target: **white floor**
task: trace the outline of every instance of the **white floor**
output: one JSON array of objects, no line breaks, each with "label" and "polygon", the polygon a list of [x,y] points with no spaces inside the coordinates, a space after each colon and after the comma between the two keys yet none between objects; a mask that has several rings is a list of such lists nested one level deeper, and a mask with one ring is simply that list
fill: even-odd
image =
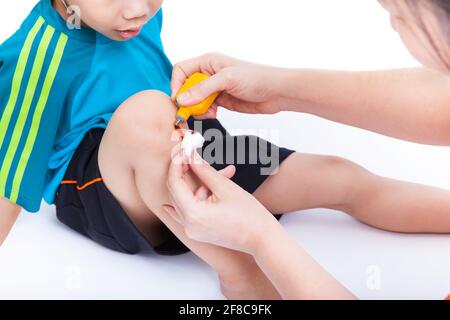
[{"label": "white floor", "polygon": [[[215,276],[207,266],[191,253],[176,257],[164,257],[153,255],[129,256],[107,250],[65,228],[55,220],[53,209],[47,208],[38,216],[22,216],[17,227],[0,252],[1,269],[0,278],[0,299],[13,298],[64,299],[68,298],[159,299],[222,299]],[[450,257],[449,253],[450,240],[449,236],[402,235],[387,233],[364,226],[341,214],[318,210],[292,215],[284,218],[283,223],[292,235],[326,268],[345,285],[362,299],[443,299],[450,291]]]},{"label": "white floor", "polygon": [[[375,2],[348,0],[344,3],[330,0],[302,1],[280,0],[275,8],[269,0],[228,1],[226,6],[220,7],[221,14],[203,15],[201,20],[188,20],[188,13],[197,11],[214,12],[218,2],[207,0],[167,1],[165,5],[165,24],[164,37],[167,51],[174,62],[211,50],[222,51],[249,59],[271,64],[359,70],[411,66],[416,65],[389,27],[388,18]],[[0,298],[157,298],[198,299],[223,298],[219,292],[215,276],[205,264],[191,254],[176,257],[144,256],[128,256],[107,250],[69,230],[57,222],[53,207],[44,206],[38,215],[23,214],[9,238],[0,251]],[[288,231],[328,270],[359,297],[366,299],[393,299],[397,298],[426,299],[443,299],[450,291],[450,236],[392,234],[364,226],[341,213],[318,209],[287,216],[281,221]],[[450,189],[450,149],[417,145],[388,138],[304,115],[285,114],[271,117],[250,117],[221,112],[221,119],[231,131],[258,129],[255,133],[265,135],[261,128],[268,129],[270,139],[303,152],[339,155],[351,159],[378,174]],[[23,10],[32,6],[33,0],[21,1],[8,0],[0,2],[1,40],[13,31],[25,13],[16,9],[21,6]],[[257,6],[259,15],[248,15]],[[208,28],[202,28],[201,22],[207,23]],[[231,15],[234,23],[228,23]]]}]

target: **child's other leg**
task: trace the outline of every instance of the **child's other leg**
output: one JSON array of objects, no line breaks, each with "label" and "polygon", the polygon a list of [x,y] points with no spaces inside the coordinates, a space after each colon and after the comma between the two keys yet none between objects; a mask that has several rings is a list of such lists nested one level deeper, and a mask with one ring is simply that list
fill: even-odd
[{"label": "child's other leg", "polygon": [[445,190],[411,183],[398,181],[377,176],[369,172],[363,168],[347,160],[331,156],[322,156],[296,153],[283,162],[277,174],[268,178],[254,194],[268,209],[275,213],[280,213],[320,207],[340,210],[348,213],[357,219],[372,226],[386,230],[398,232],[439,233],[450,233],[450,192]]},{"label": "child's other leg", "polygon": [[188,247],[197,255],[209,264],[219,275],[222,291],[226,297],[233,299],[277,299],[281,297],[256,264],[253,258],[246,254],[190,240],[185,234],[181,227],[163,211],[162,205],[170,202],[166,185],[166,177],[170,161],[170,154],[177,141],[172,141],[173,125],[176,109],[169,97],[161,93],[153,91],[146,91],[137,94],[123,103],[114,114],[105,132],[100,146],[98,160],[104,182],[108,188],[117,199],[131,219],[152,244],[157,245],[165,238],[164,227],[160,220]]}]

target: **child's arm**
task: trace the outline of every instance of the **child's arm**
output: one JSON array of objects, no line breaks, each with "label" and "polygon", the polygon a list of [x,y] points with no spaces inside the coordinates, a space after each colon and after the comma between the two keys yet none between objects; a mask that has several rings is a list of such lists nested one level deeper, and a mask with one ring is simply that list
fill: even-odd
[{"label": "child's arm", "polygon": [[426,144],[450,145],[450,78],[441,73],[423,68],[364,72],[346,72],[311,70],[296,70],[286,72],[283,95],[296,102],[287,110],[311,113],[324,118],[398,138]]},{"label": "child's arm", "polygon": [[22,208],[14,204],[8,200],[0,196],[0,247],[8,235],[14,224]]}]

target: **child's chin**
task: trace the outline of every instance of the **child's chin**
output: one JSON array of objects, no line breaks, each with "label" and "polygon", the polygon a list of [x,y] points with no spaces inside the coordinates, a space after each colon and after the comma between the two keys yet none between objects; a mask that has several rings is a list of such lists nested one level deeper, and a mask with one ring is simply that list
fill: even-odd
[{"label": "child's chin", "polygon": [[112,40],[121,42],[125,42],[127,41],[132,39],[125,39],[117,37],[108,37]]},{"label": "child's chin", "polygon": [[112,40],[116,41],[125,42],[133,39],[137,37],[136,36],[125,38],[121,36],[116,34],[110,35],[103,34],[107,37]]},{"label": "child's chin", "polygon": [[111,40],[118,41],[123,41],[123,39],[119,38],[121,37],[116,34],[112,33],[107,33],[101,32],[102,35]]}]

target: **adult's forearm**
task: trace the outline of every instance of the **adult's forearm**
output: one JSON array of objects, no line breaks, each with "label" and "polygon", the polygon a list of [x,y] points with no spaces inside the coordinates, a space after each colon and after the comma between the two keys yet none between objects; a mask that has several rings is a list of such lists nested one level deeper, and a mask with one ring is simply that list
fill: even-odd
[{"label": "adult's forearm", "polygon": [[284,299],[353,299],[355,298],[351,293],[329,274],[292,239],[281,226],[277,224],[269,232],[264,234],[264,240],[254,252],[254,258],[257,263],[274,285]]},{"label": "adult's forearm", "polygon": [[338,122],[365,129],[396,138],[422,143],[440,145],[450,145],[450,78],[443,74],[424,68],[361,72],[349,72],[299,69],[286,71],[283,79],[282,94],[289,103],[285,111],[305,112]]}]

